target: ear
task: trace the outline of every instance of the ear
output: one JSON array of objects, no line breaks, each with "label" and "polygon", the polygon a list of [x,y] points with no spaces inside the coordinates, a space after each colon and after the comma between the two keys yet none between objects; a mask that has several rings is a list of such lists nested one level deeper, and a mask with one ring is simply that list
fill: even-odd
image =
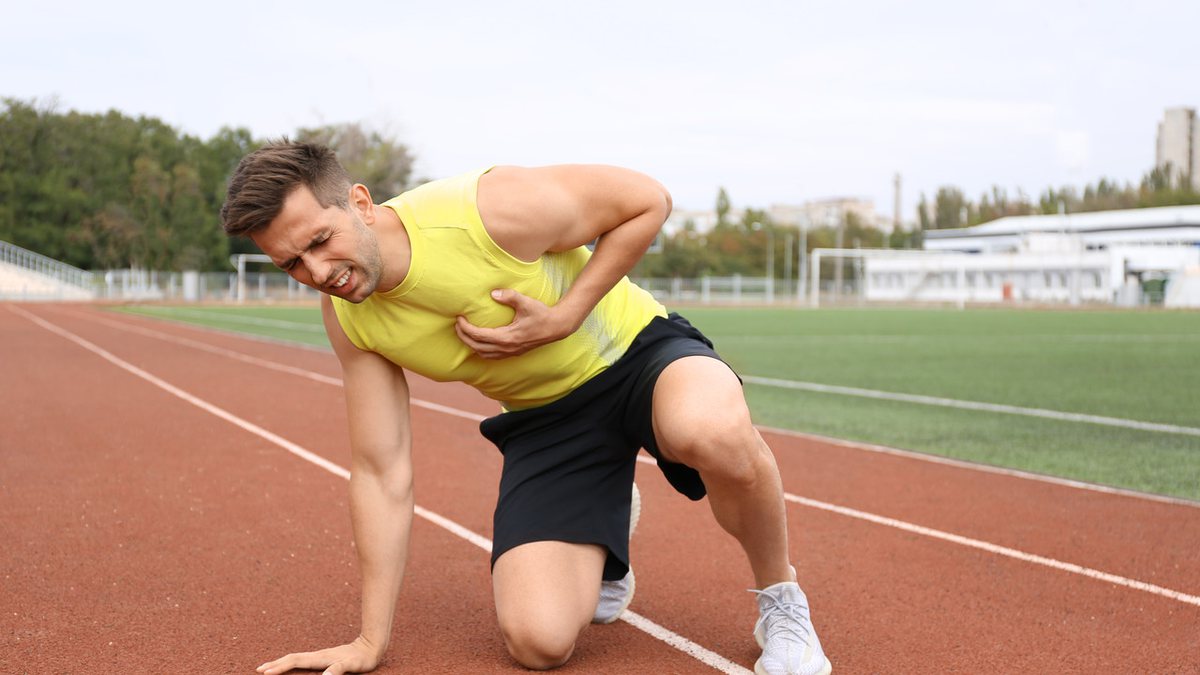
[{"label": "ear", "polygon": [[367,187],[359,182],[351,186],[349,194],[349,202],[350,208],[356,212],[361,217],[365,224],[369,225],[373,224],[375,216],[375,211],[373,201]]}]

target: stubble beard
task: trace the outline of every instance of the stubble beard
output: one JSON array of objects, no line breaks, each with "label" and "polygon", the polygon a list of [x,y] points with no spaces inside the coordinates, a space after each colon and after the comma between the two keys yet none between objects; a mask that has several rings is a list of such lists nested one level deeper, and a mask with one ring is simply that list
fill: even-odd
[{"label": "stubble beard", "polygon": [[355,294],[355,298],[349,300],[355,303],[360,303],[376,291],[381,280],[383,272],[382,258],[377,237],[374,232],[356,217],[356,226],[360,240],[358,247],[360,258],[356,265],[360,282]]}]

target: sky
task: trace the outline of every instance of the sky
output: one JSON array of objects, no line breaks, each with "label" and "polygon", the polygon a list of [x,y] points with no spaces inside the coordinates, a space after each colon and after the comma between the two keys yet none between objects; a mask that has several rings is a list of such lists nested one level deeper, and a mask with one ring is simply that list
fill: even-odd
[{"label": "sky", "polygon": [[492,164],[606,163],[627,166],[654,176],[669,188],[679,209],[711,209],[722,186],[735,206],[759,208],[843,196],[872,199],[881,215],[893,215],[893,176],[902,175],[902,217],[911,222],[920,193],[930,197],[943,185],[957,186],[972,200],[995,185],[1034,196],[1049,186],[1083,185],[1103,177],[1136,183],[1154,164],[1156,127],[1167,107],[1200,107],[1200,2],[1189,0],[1100,1],[1008,0],[1004,2],[745,0],[609,0],[601,2],[510,0],[311,2],[307,0],[172,2],[46,0],[8,5],[0,22],[0,97],[56,102],[58,109],[154,116],[184,132],[207,139],[224,126],[248,128],[256,137],[275,137],[320,124],[360,122],[404,142],[415,153],[417,176],[433,179]]}]

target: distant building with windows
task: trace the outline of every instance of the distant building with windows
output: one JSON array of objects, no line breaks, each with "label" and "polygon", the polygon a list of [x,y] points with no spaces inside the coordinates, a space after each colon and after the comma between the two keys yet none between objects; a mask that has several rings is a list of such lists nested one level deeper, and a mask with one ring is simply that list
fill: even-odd
[{"label": "distant building with windows", "polygon": [[[715,210],[694,210],[675,208],[668,217],[664,224],[663,230],[669,234],[673,234],[684,229],[690,221],[697,232],[706,232],[714,228],[717,223],[717,214]],[[741,220],[741,211],[732,210],[728,216],[729,220],[735,222]]]},{"label": "distant building with windows", "polygon": [[1156,144],[1156,166],[1162,168],[1170,166],[1176,176],[1190,177],[1190,184],[1193,190],[1200,190],[1200,120],[1194,108],[1186,107],[1167,108],[1162,121],[1158,125]]},{"label": "distant building with windows", "polygon": [[776,224],[810,228],[817,227],[835,227],[846,222],[848,216],[853,216],[860,225],[890,231],[892,222],[877,213],[872,200],[854,197],[834,197],[809,201],[799,205],[772,205],[768,210],[768,214]]}]

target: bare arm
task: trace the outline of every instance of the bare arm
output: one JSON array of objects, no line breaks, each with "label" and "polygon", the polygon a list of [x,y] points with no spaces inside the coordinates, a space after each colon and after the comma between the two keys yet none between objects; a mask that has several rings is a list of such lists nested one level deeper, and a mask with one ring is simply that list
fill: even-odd
[{"label": "bare arm", "polygon": [[372,670],[378,665],[387,647],[406,560],[414,506],[412,491],[411,436],[409,425],[409,393],[403,370],[376,354],[358,350],[345,335],[337,321],[329,297],[322,296],[322,311],[327,333],[342,366],[350,430],[352,457],[350,488],[351,515],[362,578],[362,626],[360,636],[350,644],[314,652],[292,654],[259,667],[259,672],[275,675],[296,668],[325,669],[328,675]]},{"label": "bare arm", "polygon": [[598,240],[593,256],[565,295],[551,308],[508,289],[497,289],[492,298],[517,309],[513,323],[493,330],[475,326],[460,317],[457,326],[460,338],[482,356],[501,359],[565,337],[575,331],[603,296],[636,264],[653,240],[672,209],[670,195],[662,185],[648,176],[623,168],[589,165],[565,165],[537,168],[499,167],[481,177],[478,197],[480,213],[488,231],[497,244],[520,259],[533,260],[546,252],[564,251]]}]

